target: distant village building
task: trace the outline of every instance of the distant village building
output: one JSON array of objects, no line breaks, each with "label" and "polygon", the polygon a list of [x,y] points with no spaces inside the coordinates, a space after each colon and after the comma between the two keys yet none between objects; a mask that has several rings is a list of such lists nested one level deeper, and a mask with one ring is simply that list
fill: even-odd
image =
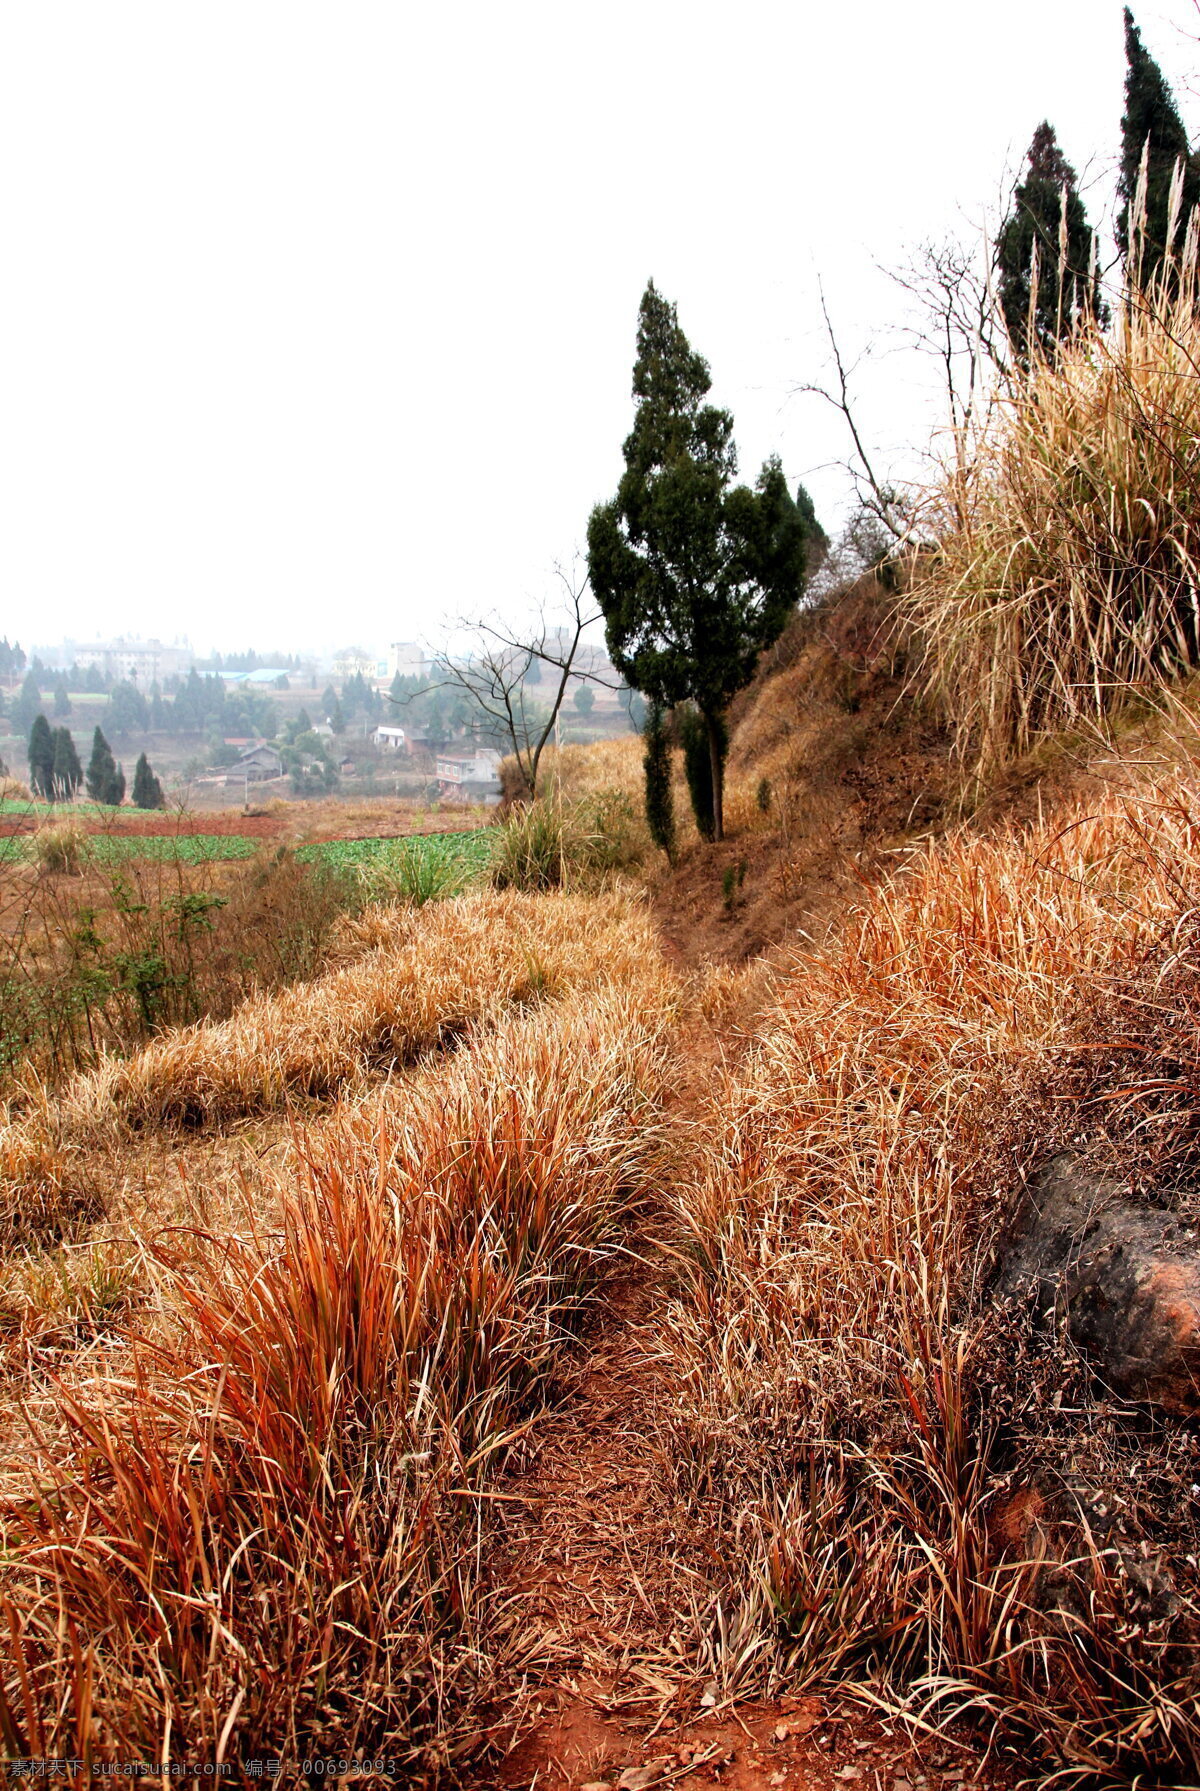
[{"label": "distant village building", "polygon": [[146,689],[155,681],[161,685],[167,678],[186,673],[195,660],[191,649],[164,645],[156,640],[145,641],[129,640],[122,637],[114,641],[77,646],[74,651],[74,662],[83,670],[98,668],[107,679],[114,681],[129,680]]},{"label": "distant village building", "polygon": [[282,759],[278,750],[267,742],[260,742],[241,752],[234,770],[235,775],[240,775],[250,782],[265,781],[279,777],[282,773]]},{"label": "distant village building", "polygon": [[499,773],[501,754],[493,749],[479,748],[468,756],[441,754],[436,757],[435,773],[442,797],[450,801],[494,803],[499,801],[501,793]]},{"label": "distant village building", "polygon": [[359,675],[372,680],[378,675],[379,667],[375,657],[357,648],[350,648],[335,655],[332,664],[333,673],[336,679],[343,682]]},{"label": "distant village building", "polygon": [[405,751],[407,747],[407,736],[404,728],[388,725],[381,725],[374,728],[371,738],[374,744],[382,751],[396,753]]},{"label": "distant village building", "polygon": [[432,675],[433,663],[419,644],[411,642],[396,642],[389,645],[387,676],[389,681],[398,675],[403,678],[426,679]]},{"label": "distant village building", "polygon": [[284,668],[269,668],[265,667],[246,672],[237,672],[223,671],[219,674],[225,684],[244,684],[258,686],[276,686],[280,680],[289,680],[295,673],[290,673]]}]

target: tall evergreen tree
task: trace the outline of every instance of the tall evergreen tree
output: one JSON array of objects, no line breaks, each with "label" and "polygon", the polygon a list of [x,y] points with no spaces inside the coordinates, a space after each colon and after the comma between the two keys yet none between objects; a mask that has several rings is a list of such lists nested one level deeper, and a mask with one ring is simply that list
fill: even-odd
[{"label": "tall evergreen tree", "polygon": [[12,705],[11,716],[13,733],[18,736],[27,735],[33,725],[34,720],[42,706],[41,691],[36,677],[31,671],[25,677],[20,690]]},{"label": "tall evergreen tree", "polygon": [[93,744],[86,775],[86,787],[89,796],[96,802],[118,807],[124,798],[125,782],[123,773],[117,765],[110,747],[101,729],[97,726],[94,732]]},{"label": "tall evergreen tree", "polygon": [[670,743],[662,707],[652,701],[647,707],[643,738],[645,747],[643,762],[646,818],[651,837],[673,863],[675,848],[675,830]]},{"label": "tall evergreen tree", "polygon": [[[1045,121],[1038,126],[1030,146],[1025,177],[1015,190],[1013,206],[997,237],[995,258],[999,281],[999,298],[1009,338],[1019,359],[1027,364],[1035,347],[1050,358],[1060,342],[1086,317],[1100,315],[1099,274],[1093,263],[1094,238],[1077,185],[1077,175],[1060,150],[1052,126]],[[1035,248],[1037,267],[1036,299],[1033,286]]]},{"label": "tall evergreen tree", "polygon": [[109,696],[108,717],[115,734],[120,735],[146,731],[149,725],[149,710],[145,697],[131,681],[121,681],[114,685]]},{"label": "tall evergreen tree", "polygon": [[56,800],[69,801],[74,797],[83,779],[82,767],[69,729],[64,726],[53,730],[53,754],[52,779]]},{"label": "tall evergreen tree", "polygon": [[139,808],[149,810],[161,809],[166,805],[161,785],[149,764],[147,756],[143,751],[136,762],[132,793],[133,804]]},{"label": "tall evergreen tree", "polygon": [[732,695],[750,680],[759,653],[776,639],[803,590],[810,525],[789,494],[778,460],[765,463],[755,489],[731,484],[737,469],[731,414],[703,402],[712,384],[707,362],[690,348],[674,308],[650,283],[641,302],[634,376],[635,422],[623,449],[626,469],[613,502],[595,507],[588,524],[588,574],[605,619],[609,654],[626,682],[665,707],[692,699],[703,717],[711,760],[715,837],[723,832],[723,713]]},{"label": "tall evergreen tree", "polygon": [[[1121,121],[1122,143],[1118,192],[1122,201],[1115,230],[1130,278],[1146,288],[1160,271],[1169,247],[1178,247],[1193,208],[1200,200],[1200,166],[1190,153],[1186,131],[1170,88],[1159,67],[1146,50],[1129,7],[1124,10],[1126,64],[1125,111]],[[1143,241],[1131,241],[1134,205],[1144,153],[1147,161],[1147,178]],[[1174,244],[1169,244],[1170,196],[1176,165],[1183,163],[1182,201]]]},{"label": "tall evergreen tree", "polygon": [[53,733],[45,716],[40,713],[35,717],[30,730],[28,748],[28,759],[30,775],[30,787],[34,795],[49,801],[54,800],[54,773],[55,743]]},{"label": "tall evergreen tree", "polygon": [[53,712],[56,718],[61,720],[70,716],[72,708],[66,682],[61,676],[56,682],[53,695]]}]

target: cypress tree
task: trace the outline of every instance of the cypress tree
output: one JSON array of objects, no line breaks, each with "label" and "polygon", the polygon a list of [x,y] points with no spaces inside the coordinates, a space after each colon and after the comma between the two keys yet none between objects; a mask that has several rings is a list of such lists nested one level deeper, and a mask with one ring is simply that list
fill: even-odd
[{"label": "cypress tree", "polygon": [[52,783],[57,800],[71,800],[75,795],[83,778],[82,768],[69,728],[61,727],[53,731]]},{"label": "cypress tree", "polygon": [[69,717],[72,708],[65,679],[59,678],[55,686],[53,698],[53,710],[55,717],[61,720]]},{"label": "cypress tree", "polygon": [[135,769],[132,795],[134,805],[142,809],[152,810],[164,808],[165,804],[161,785],[149,764],[147,756],[144,752],[138,758]]},{"label": "cypress tree", "polygon": [[[694,818],[702,839],[711,841],[717,838],[712,758],[704,719],[692,704],[684,704],[675,713],[684,755],[684,766]],[[722,720],[721,725],[720,755],[723,763],[727,742]]]},{"label": "cypress tree", "polygon": [[[1122,201],[1115,230],[1131,284],[1148,287],[1161,269],[1169,249],[1179,247],[1193,208],[1200,200],[1200,169],[1190,153],[1186,131],[1170,89],[1159,67],[1146,50],[1129,7],[1124,10],[1126,64],[1125,111],[1121,121],[1122,143],[1118,192]],[[1130,240],[1135,221],[1132,215],[1144,153],[1148,162],[1144,227],[1138,240]],[[1170,196],[1176,168],[1182,162],[1182,198],[1174,240],[1170,243]]]},{"label": "cypress tree", "polygon": [[86,776],[86,786],[88,794],[95,802],[118,807],[124,798],[125,780],[115,761],[112,751],[101,729],[97,726],[94,732],[93,745]]},{"label": "cypress tree", "polygon": [[[1093,263],[1094,233],[1088,223],[1075,172],[1060,151],[1052,125],[1045,121],[1038,126],[1030,146],[1025,177],[1014,193],[1013,208],[997,236],[995,256],[1000,303],[1010,341],[1018,358],[1027,365],[1035,348],[1051,359],[1058,344],[1087,317],[1101,315],[1098,272]],[[1036,249],[1037,283],[1034,297],[1033,270]],[[1034,306],[1030,339],[1030,303]]]},{"label": "cypress tree", "polygon": [[587,528],[590,582],[605,618],[608,652],[625,682],[666,707],[693,700],[703,719],[711,760],[714,835],[721,838],[723,826],[723,713],[732,695],[751,679],[759,653],[777,638],[803,591],[811,527],[805,515],[791,499],[777,458],[765,463],[754,490],[731,484],[737,468],[731,414],[703,402],[712,384],[708,365],[688,344],[674,308],[649,283],[641,302],[632,390],[637,405],[633,430],[624,444],[625,469],[614,501],[594,508]]},{"label": "cypress tree", "polygon": [[31,726],[28,747],[28,759],[30,775],[30,787],[35,795],[49,801],[54,801],[54,769],[55,747],[54,736],[45,715],[38,713]]},{"label": "cypress tree", "polygon": [[648,703],[643,737],[645,747],[643,762],[646,819],[652,839],[667,855],[669,861],[674,863],[675,831],[670,746],[662,705]]}]

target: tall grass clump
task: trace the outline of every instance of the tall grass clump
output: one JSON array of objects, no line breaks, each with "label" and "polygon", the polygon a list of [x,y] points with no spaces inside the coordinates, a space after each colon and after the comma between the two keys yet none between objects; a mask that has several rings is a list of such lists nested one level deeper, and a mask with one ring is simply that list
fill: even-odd
[{"label": "tall grass clump", "polygon": [[981,777],[1005,760],[1026,753],[1045,733],[1100,723],[1134,692],[1149,696],[1200,658],[1200,310],[1193,231],[1181,272],[1148,294],[1134,293],[1120,305],[1111,331],[1092,325],[1025,370],[1014,368],[973,445],[959,454],[930,499],[926,520],[938,545],[918,556],[902,609],[924,645],[926,679],[953,727],[960,757]]},{"label": "tall grass clump", "polygon": [[78,821],[66,820],[44,824],[35,831],[30,842],[31,858],[41,871],[48,874],[77,875],[83,870],[87,857],[88,840],[86,831]]},{"label": "tall grass clump", "polygon": [[546,1397],[582,1304],[601,1276],[652,1164],[671,989],[651,963],[638,982],[508,1018],[497,1032],[366,1108],[349,1111],[306,1149],[303,1174],[281,1187],[278,1231],[192,1237],[185,1260],[159,1249],[159,1295],[171,1336],[137,1341],[119,1374],[60,1396],[57,1428],[40,1435],[29,1478],[2,1510],[5,1608],[10,1638],[0,1670],[0,1704],[9,1746],[34,1755],[76,1753],[88,1764],[132,1758],[206,1764],[275,1752],[289,1768],[308,1755],[391,1759],[380,1779],[429,1782],[472,1743],[489,1686],[488,1605],[481,1566],[488,1525],[488,1485],[527,1415]]},{"label": "tall grass clump", "polygon": [[[668,1320],[686,1391],[678,1402],[676,1459],[725,1544],[725,1614],[710,1664],[726,1682],[779,1686],[855,1681],[931,1723],[966,1709],[1038,1740],[1046,1758],[1080,1779],[1154,1771],[1156,1783],[1195,1783],[1199,1771],[1197,1515],[1179,1496],[1191,1443],[1179,1430],[1093,1400],[1087,1369],[989,1292],[997,1242],[1028,1173],[1055,1150],[1089,1141],[1114,1095],[1081,1093],[1062,1068],[1077,1048],[1086,1065],[1111,1050],[1127,1129],[1116,1141],[1122,1173],[1132,1173],[1131,1140],[1161,1128],[1131,1082],[1174,1090],[1177,1158],[1162,1200],[1196,1171],[1195,1086],[1136,1039],[1147,1014],[1163,1027],[1165,1062],[1191,1057],[1198,961],[1192,893],[1200,881],[1200,776],[1194,764],[1176,780],[1068,813],[1029,831],[955,836],[866,900],[833,943],[795,965],[753,1051],[712,1095],[711,1150],[699,1174],[675,1187],[685,1287]],[[1087,1019],[1100,992],[1129,987],[1129,1000],[1098,1025]],[[1011,1517],[1011,1493],[1041,1516],[1025,1524]]]},{"label": "tall grass clump", "polygon": [[531,892],[596,887],[614,872],[634,867],[642,858],[644,841],[629,797],[617,790],[604,790],[565,800],[556,795],[516,807],[496,830],[490,877],[496,888]]}]

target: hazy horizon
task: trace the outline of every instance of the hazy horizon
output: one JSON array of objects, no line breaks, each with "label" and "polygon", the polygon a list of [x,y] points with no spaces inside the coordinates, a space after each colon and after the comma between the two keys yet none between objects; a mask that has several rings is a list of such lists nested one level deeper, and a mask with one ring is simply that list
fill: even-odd
[{"label": "hazy horizon", "polygon": [[[638,298],[651,275],[714,370],[714,398],[732,408],[744,476],[778,451],[790,483],[806,482],[828,527],[837,527],[848,497],[839,419],[796,387],[827,375],[817,276],[849,353],[878,338],[882,350],[857,380],[862,419],[884,466],[911,471],[936,419],[929,366],[882,332],[902,315],[901,294],[880,270],[991,207],[1039,121],[1048,115],[1098,217],[1110,201],[1122,103],[1121,5],[1082,0],[1016,0],[996,19],[938,0],[897,11],[876,1],[833,16],[761,0],[736,14],[670,3],[567,12],[541,3],[416,16],[375,3],[329,13],[310,7],[94,8],[64,4],[9,10],[0,33],[0,203],[12,270],[2,298],[7,348],[1,441],[8,501],[0,633],[31,643],[125,635],[190,638],[197,650],[314,650],[432,637],[441,616],[520,607],[551,590],[553,565],[581,547],[589,508],[613,491],[632,410],[629,391]],[[1137,7],[1143,33],[1193,124],[1194,7]]]}]

